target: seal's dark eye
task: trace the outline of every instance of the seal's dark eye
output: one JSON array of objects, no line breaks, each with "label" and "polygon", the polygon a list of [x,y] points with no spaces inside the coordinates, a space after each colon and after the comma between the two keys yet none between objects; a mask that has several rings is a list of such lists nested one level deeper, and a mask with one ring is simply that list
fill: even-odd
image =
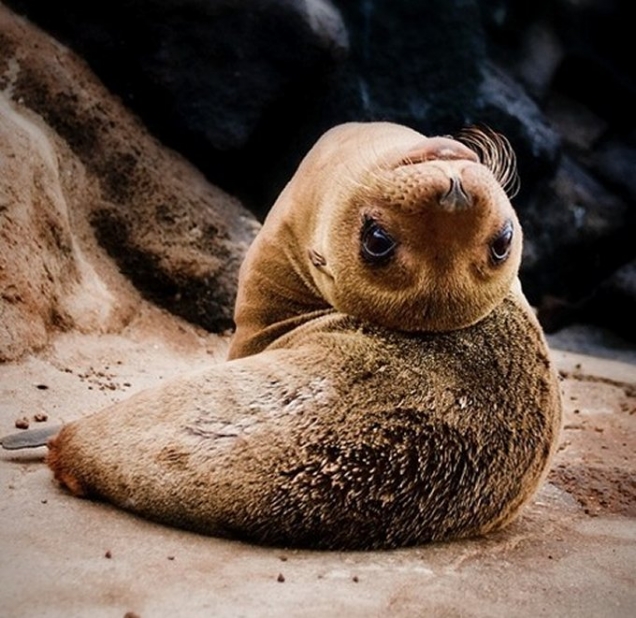
[{"label": "seal's dark eye", "polygon": [[390,235],[374,220],[370,218],[365,218],[361,233],[361,254],[365,261],[376,264],[384,263],[392,256],[395,250],[396,243]]},{"label": "seal's dark eye", "polygon": [[496,265],[500,264],[506,260],[510,253],[511,246],[513,235],[513,227],[511,222],[508,220],[504,226],[492,240],[490,244],[490,255],[493,263]]}]

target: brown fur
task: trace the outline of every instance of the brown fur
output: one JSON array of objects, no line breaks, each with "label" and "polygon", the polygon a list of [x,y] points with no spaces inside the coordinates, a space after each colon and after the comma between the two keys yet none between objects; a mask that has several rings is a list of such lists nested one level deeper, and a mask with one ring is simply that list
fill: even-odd
[{"label": "brown fur", "polygon": [[[67,426],[50,443],[49,463],[58,479],[76,494],[102,498],[151,519],[210,534],[235,536],[263,543],[324,548],[387,548],[486,533],[508,523],[540,484],[556,444],[560,421],[559,391],[542,333],[515,283],[522,240],[517,232],[509,261],[495,269],[484,260],[489,239],[505,217],[517,221],[500,184],[464,145],[444,138],[429,139],[394,124],[346,125],[331,131],[318,143],[272,210],[241,271],[236,333],[229,362],[181,378]],[[394,262],[370,269],[358,255],[360,218],[368,209],[401,239]],[[458,174],[471,202],[454,211],[438,207],[448,196],[449,177]]]}]

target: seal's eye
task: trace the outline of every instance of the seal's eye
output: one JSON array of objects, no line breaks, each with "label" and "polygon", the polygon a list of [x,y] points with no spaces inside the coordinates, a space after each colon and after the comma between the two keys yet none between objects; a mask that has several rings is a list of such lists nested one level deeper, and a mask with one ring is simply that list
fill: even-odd
[{"label": "seal's eye", "polygon": [[511,222],[507,221],[503,227],[493,239],[490,244],[490,255],[493,263],[496,265],[500,264],[506,260],[510,253],[513,235],[513,227]]},{"label": "seal's eye", "polygon": [[396,243],[390,235],[373,219],[369,217],[365,217],[361,233],[361,254],[364,260],[370,263],[379,264],[386,262],[394,254]]}]

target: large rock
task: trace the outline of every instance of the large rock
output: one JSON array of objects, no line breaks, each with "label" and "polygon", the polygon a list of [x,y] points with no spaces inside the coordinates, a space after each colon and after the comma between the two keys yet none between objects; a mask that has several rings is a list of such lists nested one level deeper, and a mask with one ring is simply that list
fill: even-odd
[{"label": "large rock", "polygon": [[14,107],[4,95],[0,95],[0,316],[0,361],[16,358],[26,351],[41,347],[47,343],[51,330],[74,327],[81,330],[122,328],[134,311],[134,302],[118,303],[116,295],[105,280],[112,279],[112,271],[98,275],[86,254],[85,245],[75,236],[81,229],[72,230],[70,210],[80,197],[93,201],[100,194],[87,178],[83,167],[66,146],[37,118],[24,109]]},{"label": "large rock", "polygon": [[212,331],[231,328],[238,267],[258,225],[253,216],[235,199],[212,186],[181,157],[161,146],[73,54],[0,5],[0,264],[0,360],[8,360],[47,343],[52,332],[62,329],[118,331],[131,319],[136,309],[130,281],[146,296],[175,313]]}]

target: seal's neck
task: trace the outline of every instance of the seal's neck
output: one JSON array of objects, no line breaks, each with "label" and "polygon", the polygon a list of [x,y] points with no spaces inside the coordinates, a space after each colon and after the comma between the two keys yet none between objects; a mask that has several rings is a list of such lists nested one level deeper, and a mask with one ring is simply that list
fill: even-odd
[{"label": "seal's neck", "polygon": [[[320,314],[333,310],[320,294],[308,270],[305,243],[297,237],[296,226],[290,223],[289,213],[283,208],[278,207],[272,211],[248,252],[239,274],[239,284],[234,319],[237,327],[230,344],[228,359],[234,359],[258,353],[278,338]],[[290,195],[281,195],[283,199],[291,199]]]}]

